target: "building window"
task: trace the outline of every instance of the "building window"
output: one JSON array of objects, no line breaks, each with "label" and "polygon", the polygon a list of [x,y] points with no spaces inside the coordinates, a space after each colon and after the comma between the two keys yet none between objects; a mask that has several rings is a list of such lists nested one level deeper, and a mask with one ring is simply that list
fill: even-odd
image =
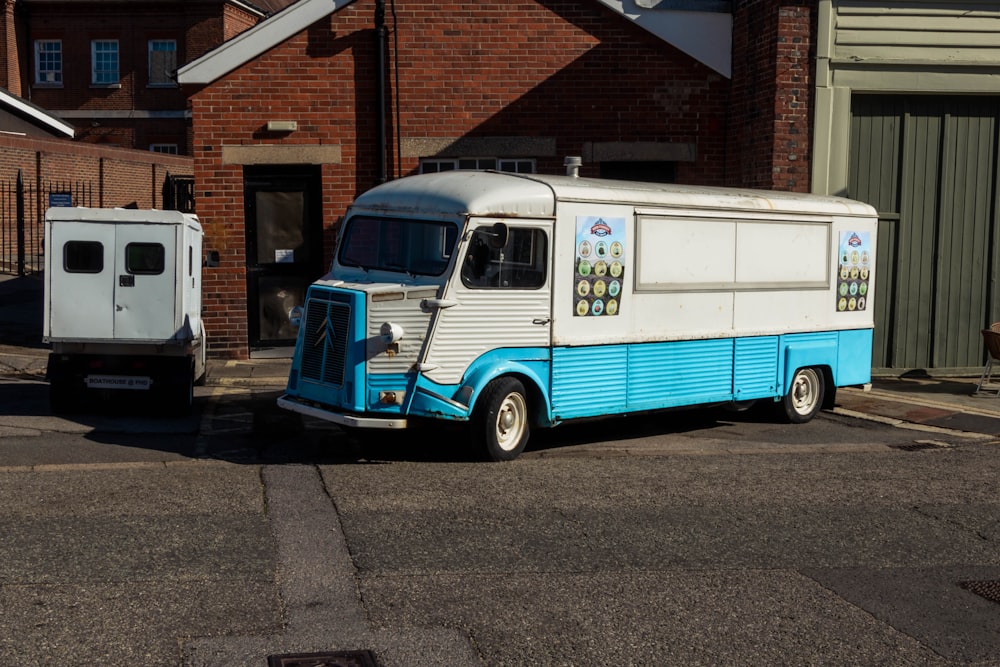
[{"label": "building window", "polygon": [[150,151],[159,153],[174,154],[174,155],[178,154],[178,144],[154,143],[149,146]]},{"label": "building window", "polygon": [[35,59],[36,65],[35,80],[36,84],[48,84],[53,85],[62,84],[62,45],[61,40],[36,40],[35,45]]},{"label": "building window", "polygon": [[530,159],[482,158],[460,158],[450,159],[429,158],[420,160],[420,173],[435,173],[454,170],[497,170],[515,173],[535,173],[535,161]]},{"label": "building window", "polygon": [[177,48],[175,40],[149,40],[148,45],[148,85],[154,87],[175,87],[176,83],[174,77],[177,66],[176,52]]},{"label": "building window", "polygon": [[117,40],[95,40],[91,42],[92,58],[92,75],[91,84],[96,85],[113,85],[119,83],[119,46]]}]

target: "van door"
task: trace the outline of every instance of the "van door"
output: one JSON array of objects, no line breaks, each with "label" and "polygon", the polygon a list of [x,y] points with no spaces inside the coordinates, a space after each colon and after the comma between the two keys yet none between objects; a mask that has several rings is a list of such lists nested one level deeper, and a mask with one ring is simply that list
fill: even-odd
[{"label": "van door", "polygon": [[174,225],[146,224],[142,225],[118,225],[115,242],[115,291],[114,336],[120,340],[169,340],[177,334],[178,281],[180,277],[176,275],[179,226]]},{"label": "van door", "polygon": [[51,271],[49,278],[49,336],[58,339],[112,339],[114,335],[114,323],[115,229],[113,224],[74,222],[70,223],[52,222],[50,235]]},{"label": "van door", "polygon": [[458,384],[471,363],[482,355],[493,350],[516,348],[546,348],[545,357],[551,344],[551,273],[552,221],[516,221],[472,220],[464,237],[457,265],[443,300],[446,307],[439,310],[423,362],[428,378],[444,384]]}]

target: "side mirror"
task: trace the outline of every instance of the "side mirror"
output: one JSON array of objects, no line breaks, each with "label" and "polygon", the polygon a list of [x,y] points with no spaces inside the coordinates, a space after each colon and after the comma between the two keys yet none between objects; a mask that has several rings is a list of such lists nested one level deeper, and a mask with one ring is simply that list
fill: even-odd
[{"label": "side mirror", "polygon": [[506,224],[502,222],[498,222],[493,225],[491,232],[488,233],[489,239],[489,244],[492,249],[500,249],[506,246],[508,239],[508,228]]}]

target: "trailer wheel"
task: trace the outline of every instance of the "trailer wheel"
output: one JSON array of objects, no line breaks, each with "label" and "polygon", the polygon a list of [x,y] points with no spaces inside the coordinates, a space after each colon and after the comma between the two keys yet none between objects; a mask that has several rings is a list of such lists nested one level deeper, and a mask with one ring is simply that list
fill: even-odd
[{"label": "trailer wheel", "polygon": [[475,406],[472,421],[472,432],[474,440],[483,447],[483,453],[489,461],[509,461],[517,458],[526,446],[530,433],[528,402],[523,384],[513,377],[500,377],[487,385]]},{"label": "trailer wheel", "polygon": [[821,368],[799,368],[795,373],[788,391],[781,401],[782,409],[787,420],[793,423],[805,423],[811,420],[820,410],[824,402],[825,380]]}]

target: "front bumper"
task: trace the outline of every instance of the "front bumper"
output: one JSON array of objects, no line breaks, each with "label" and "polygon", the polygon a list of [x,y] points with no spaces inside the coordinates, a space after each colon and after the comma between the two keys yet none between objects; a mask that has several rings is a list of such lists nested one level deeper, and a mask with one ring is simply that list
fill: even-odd
[{"label": "front bumper", "polygon": [[406,418],[392,417],[378,417],[355,414],[337,412],[309,403],[303,402],[286,394],[276,399],[279,407],[308,416],[349,427],[373,429],[404,429],[408,427],[408,422]]}]

